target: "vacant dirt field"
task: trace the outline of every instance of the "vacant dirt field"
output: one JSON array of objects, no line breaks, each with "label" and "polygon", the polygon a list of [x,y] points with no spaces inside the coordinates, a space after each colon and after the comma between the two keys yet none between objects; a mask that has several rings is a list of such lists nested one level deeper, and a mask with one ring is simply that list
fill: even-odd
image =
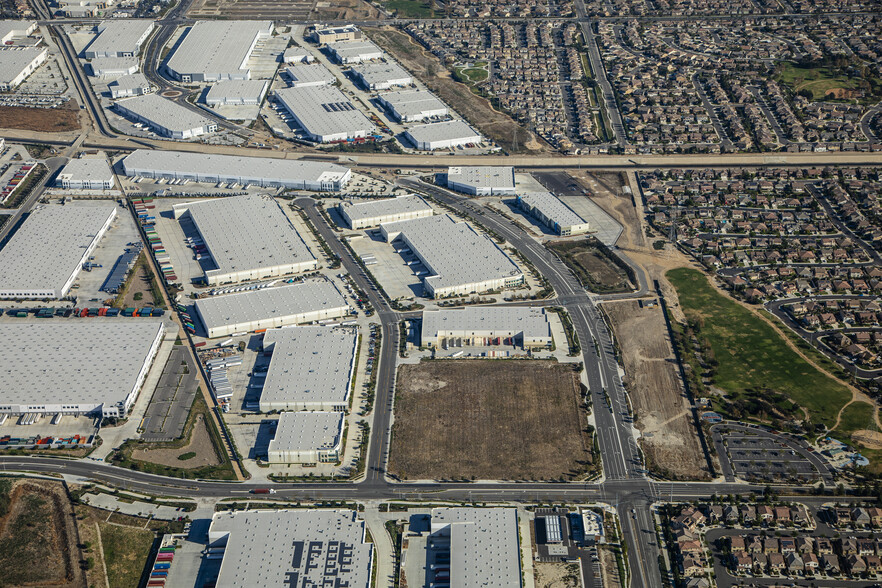
[{"label": "vacant dirt field", "polygon": [[83,580],[75,524],[67,496],[61,484],[46,481],[28,480],[11,481],[4,480],[4,491],[9,488],[9,509],[7,514],[0,519],[0,586],[9,587],[39,586],[44,587],[68,587],[83,586]]},{"label": "vacant dirt field", "polygon": [[662,474],[679,479],[706,479],[709,475],[688,405],[678,378],[676,362],[667,337],[667,330],[661,306],[641,308],[636,301],[605,303],[602,307],[610,317],[618,344],[624,357],[625,380],[637,417],[636,426],[643,434],[642,445],[650,468]]},{"label": "vacant dirt field", "polygon": [[547,361],[517,360],[440,360],[400,366],[398,374],[390,469],[394,474],[407,479],[578,479],[590,466],[592,439],[586,428],[586,412],[582,403],[578,375],[570,365]]},{"label": "vacant dirt field", "polygon": [[[155,449],[139,449],[132,452],[132,459],[173,467],[188,469],[193,469],[204,466],[213,466],[222,464],[216,453],[202,415],[198,415],[194,425],[189,443],[181,448]],[[182,460],[177,458],[194,452],[195,456]]]},{"label": "vacant dirt field", "polygon": [[69,107],[57,109],[33,108],[9,106],[0,106],[0,128],[19,129],[48,132],[63,132],[76,130],[80,128],[78,120],[78,105],[73,101],[69,101]]},{"label": "vacant dirt field", "polygon": [[579,564],[533,562],[535,585],[538,588],[578,588],[581,586]]},{"label": "vacant dirt field", "polygon": [[625,271],[614,263],[587,240],[548,243],[547,247],[558,254],[574,272],[584,287],[593,292],[601,293],[624,292],[632,291],[632,287]]},{"label": "vacant dirt field", "polygon": [[506,150],[515,153],[535,153],[552,151],[544,143],[506,114],[493,109],[488,100],[475,94],[465,85],[453,80],[448,70],[435,56],[427,52],[408,35],[391,28],[364,28],[369,37],[403,64],[412,73],[422,81],[446,103],[451,106],[480,131],[484,135],[492,139]]}]

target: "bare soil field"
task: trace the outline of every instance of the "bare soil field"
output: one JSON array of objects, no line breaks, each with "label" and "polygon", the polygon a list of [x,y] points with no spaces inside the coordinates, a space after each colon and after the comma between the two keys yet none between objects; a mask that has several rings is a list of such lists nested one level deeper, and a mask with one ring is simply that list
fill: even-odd
[{"label": "bare soil field", "polygon": [[709,474],[688,404],[678,377],[675,358],[667,336],[667,330],[661,306],[641,308],[636,301],[604,303],[603,308],[610,318],[619,348],[623,356],[625,375],[624,381],[637,416],[636,425],[643,435],[641,442],[649,468],[671,479],[708,479]]},{"label": "bare soil field", "polygon": [[571,365],[547,361],[519,360],[440,360],[399,367],[389,470],[403,479],[579,479],[592,465],[592,440],[588,430],[578,375]]},{"label": "bare soil field", "polygon": [[535,586],[538,588],[580,588],[581,585],[579,565],[577,564],[533,562]]},{"label": "bare soil field", "polygon": [[[204,466],[216,466],[222,463],[216,453],[202,415],[198,415],[188,444],[179,448],[155,449],[138,449],[132,452],[132,459],[149,462],[166,466],[187,469],[193,469]],[[189,454],[196,454],[183,460],[178,458]]]},{"label": "bare soil field", "polygon": [[80,127],[78,117],[78,106],[73,100],[68,102],[69,107],[55,109],[35,108],[11,106],[0,106],[0,128],[15,129],[49,132],[62,132],[78,130]]},{"label": "bare soil field", "polygon": [[0,520],[0,586],[11,588],[30,586],[69,588],[82,586],[84,582],[80,561],[76,527],[69,500],[61,483],[39,480],[4,480],[9,490],[8,512]]},{"label": "bare soil field", "polygon": [[454,81],[446,67],[435,56],[427,52],[408,35],[386,26],[385,28],[364,28],[369,37],[398,60],[446,103],[451,106],[486,137],[490,138],[507,151],[513,153],[548,153],[552,150],[543,142],[506,114],[495,110],[488,100],[475,94],[464,84]]},{"label": "bare soil field", "polygon": [[627,292],[631,291],[632,287],[625,271],[606,256],[587,239],[577,241],[563,241],[547,243],[547,247],[559,255],[574,272],[584,287],[593,292],[602,293]]}]

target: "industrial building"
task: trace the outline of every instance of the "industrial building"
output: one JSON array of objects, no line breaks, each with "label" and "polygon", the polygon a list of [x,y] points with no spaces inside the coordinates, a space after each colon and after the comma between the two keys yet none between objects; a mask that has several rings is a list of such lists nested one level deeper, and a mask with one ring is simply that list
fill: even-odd
[{"label": "industrial building", "polygon": [[389,109],[395,118],[402,122],[417,122],[427,118],[448,116],[449,111],[448,107],[431,93],[425,90],[400,90],[379,95],[378,99],[385,108]]},{"label": "industrial building", "polygon": [[133,57],[108,57],[104,58],[97,58],[88,63],[92,77],[108,78],[132,75],[139,71],[139,63],[137,58]]},{"label": "industrial building", "polygon": [[431,151],[441,149],[454,148],[471,144],[480,144],[483,140],[482,136],[465,122],[460,120],[449,121],[420,125],[412,127],[405,132],[406,136],[418,150],[424,150]]},{"label": "industrial building", "polygon": [[549,192],[532,192],[518,195],[517,199],[518,207],[549,227],[562,236],[574,235],[587,233],[590,229],[589,223],[554,195]]},{"label": "industrial building", "polygon": [[514,168],[510,166],[461,166],[448,168],[446,180],[448,188],[463,193],[479,196],[516,196]]},{"label": "industrial building", "polygon": [[117,0],[56,0],[55,4],[64,16],[72,18],[81,18],[98,16],[105,12],[107,8],[113,6]]},{"label": "industrial building", "polygon": [[347,96],[334,86],[324,85],[320,86],[292,87],[276,90],[275,96],[305,132],[310,140],[320,143],[339,142],[365,138],[376,134],[376,127],[350,100]]},{"label": "industrial building", "polygon": [[356,367],[358,336],[354,327],[335,328],[323,326],[308,326],[267,330],[264,336],[263,345],[264,352],[272,354],[260,400],[260,411],[331,411],[344,412],[348,409],[354,372]]},{"label": "industrial building", "polygon": [[212,85],[206,94],[206,104],[210,106],[255,105],[259,105],[267,93],[269,86],[269,80],[233,80],[220,82]]},{"label": "industrial building", "polygon": [[155,150],[137,150],[122,160],[124,175],[160,179],[178,179],[208,183],[232,183],[265,187],[318,191],[341,191],[351,178],[351,169],[333,163],[323,162],[260,158]]},{"label": "industrial building", "polygon": [[114,174],[106,158],[102,157],[84,157],[73,159],[64,167],[55,180],[56,186],[66,189],[77,190],[85,189],[98,190],[106,190],[114,188]]},{"label": "industrial building", "polygon": [[476,293],[516,287],[524,283],[524,274],[502,249],[488,236],[478,233],[466,223],[457,223],[448,215],[439,215],[417,219],[381,224],[380,229],[388,243],[401,238],[419,259],[428,271],[428,275],[423,277],[424,290],[427,296],[435,298]]},{"label": "industrial building", "polygon": [[331,71],[321,64],[315,64],[301,63],[285,68],[284,72],[289,85],[293,87],[304,87],[329,85],[334,83],[338,80]]},{"label": "industrial building", "polygon": [[131,320],[123,319],[105,320],[94,319],[78,321],[52,321],[0,323],[0,337],[4,344],[4,352],[0,357],[0,388],[3,392],[0,402],[0,414],[21,414],[30,413],[84,415],[108,417],[124,417],[136,399],[162,341],[164,330],[162,321],[142,319]]},{"label": "industrial building", "polygon": [[350,25],[323,27],[316,26],[313,36],[315,41],[320,45],[337,42],[362,40],[362,32],[354,25]]},{"label": "industrial building", "polygon": [[344,202],[337,206],[340,214],[350,227],[355,230],[379,225],[383,223],[415,219],[434,215],[434,211],[423,199],[415,195],[405,195],[389,199],[371,200],[359,203]]},{"label": "industrial building", "polygon": [[41,65],[46,61],[48,54],[48,48],[19,47],[15,48],[0,48],[0,91],[12,91],[17,87]]},{"label": "industrial building", "polygon": [[370,588],[373,562],[373,545],[365,542],[365,523],[359,520],[355,511],[337,510],[293,509],[289,510],[254,510],[219,512],[214,514],[208,532],[208,549],[206,557],[213,559],[222,558],[215,588],[264,587],[317,588]]},{"label": "industrial building", "polygon": [[331,463],[339,460],[343,449],[342,445],[344,421],[344,412],[293,412],[287,411],[280,414],[274,437],[269,444],[267,461],[272,464],[300,463],[305,464]]},{"label": "industrial building", "polygon": [[442,569],[430,570],[429,574],[434,574],[427,585],[434,586],[446,585],[460,587],[505,588],[518,588],[522,586],[522,579],[517,512],[514,508],[442,508],[433,508],[431,514],[430,549],[449,558],[449,572]]},{"label": "industrial building", "polygon": [[83,58],[90,59],[116,57],[133,57],[137,56],[141,46],[154,29],[154,21],[144,19],[116,19],[102,21],[96,28],[97,35],[83,52]]},{"label": "industrial building", "polygon": [[113,99],[117,99],[143,95],[152,92],[152,87],[144,74],[138,73],[123,76],[109,83],[108,88]]},{"label": "industrial building", "polygon": [[423,312],[422,320],[421,345],[427,347],[441,348],[471,346],[481,346],[507,344],[527,348],[546,348],[552,345],[552,336],[551,327],[545,310],[540,308],[518,307],[468,307],[460,309],[443,309]]},{"label": "industrial building", "polygon": [[313,280],[284,286],[200,299],[196,301],[195,309],[206,330],[209,339],[254,331],[345,317],[351,314],[351,309],[336,286],[330,281],[317,281]]},{"label": "industrial building", "polygon": [[283,54],[283,63],[290,64],[307,63],[311,63],[315,61],[315,57],[307,50],[296,46],[293,46],[286,49]]},{"label": "industrial building", "polygon": [[25,20],[0,20],[0,44],[4,44],[12,41],[16,38],[20,38],[27,37],[37,30],[37,22]]},{"label": "industrial building", "polygon": [[186,214],[191,218],[216,268],[204,270],[206,284],[211,285],[248,281],[293,274],[316,269],[316,259],[276,201],[271,196],[251,194],[246,195],[197,201],[173,205],[174,215],[178,219]]},{"label": "industrial building", "polygon": [[414,82],[412,76],[400,66],[393,62],[385,62],[383,63],[370,63],[358,65],[351,68],[353,75],[364,88],[371,91],[385,90],[397,86],[405,87],[410,85]]},{"label": "industrial building", "polygon": [[272,21],[219,21],[199,21],[190,27],[166,63],[166,69],[174,79],[184,83],[208,83],[226,80],[246,80],[252,78],[247,63],[259,40],[270,37],[274,29]]},{"label": "industrial building", "polygon": [[328,49],[337,62],[341,64],[355,64],[367,61],[382,59],[385,56],[383,50],[371,41],[365,40],[342,41],[327,43]]},{"label": "industrial building", "polygon": [[216,122],[172,101],[155,94],[147,94],[117,101],[114,106],[126,118],[149,125],[158,134],[172,139],[185,140],[216,132],[218,128]]},{"label": "industrial building", "polygon": [[37,206],[0,251],[0,299],[60,299],[67,295],[78,273],[116,217],[118,208],[115,203],[89,203]]}]

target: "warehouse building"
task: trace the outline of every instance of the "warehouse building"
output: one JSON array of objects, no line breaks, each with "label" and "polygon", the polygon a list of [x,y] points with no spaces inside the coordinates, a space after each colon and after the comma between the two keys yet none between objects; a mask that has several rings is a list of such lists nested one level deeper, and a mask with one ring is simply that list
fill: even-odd
[{"label": "warehouse building", "polygon": [[206,104],[210,106],[260,105],[269,88],[269,80],[234,80],[220,82],[212,85],[206,94]]},{"label": "warehouse building", "polygon": [[82,157],[69,161],[56,178],[55,185],[64,189],[79,190],[85,189],[96,190],[108,190],[114,188],[114,175],[106,157]]},{"label": "warehouse building", "polygon": [[289,85],[293,87],[298,87],[321,86],[333,84],[338,80],[333,73],[321,64],[313,64],[301,63],[285,68],[284,72]]},{"label": "warehouse building", "polygon": [[517,512],[514,508],[444,508],[432,508],[431,519],[430,550],[449,556],[449,571],[444,578],[446,570],[428,571],[435,575],[428,584],[432,586],[446,585],[460,587],[505,588],[521,587],[522,583]]},{"label": "warehouse building", "polygon": [[146,77],[140,73],[123,76],[109,83],[108,88],[113,99],[123,98],[147,94],[152,91],[152,87]]},{"label": "warehouse building", "polygon": [[554,195],[549,192],[531,192],[517,196],[518,207],[552,229],[561,236],[567,236],[587,233],[590,229],[589,223]]},{"label": "warehouse building", "polygon": [[268,462],[272,464],[281,464],[296,463],[305,464],[332,463],[339,460],[343,450],[342,446],[344,419],[344,412],[294,412],[287,411],[280,414],[274,437],[269,443],[268,454]]},{"label": "warehouse building", "polygon": [[219,21],[199,21],[186,32],[166,64],[166,69],[173,79],[186,83],[208,83],[226,80],[246,80],[252,78],[247,64],[258,42],[271,36],[274,29],[272,21]]},{"label": "warehouse building", "polygon": [[21,226],[0,251],[0,299],[59,299],[65,297],[73,284],[78,273],[116,217],[118,207],[113,203],[82,203],[63,205],[42,205],[34,209]]},{"label": "warehouse building", "polygon": [[27,37],[37,30],[37,22],[25,20],[0,20],[0,44],[5,44],[12,41],[17,38]]},{"label": "warehouse building", "polygon": [[109,78],[130,75],[134,74],[139,71],[139,66],[138,59],[134,57],[107,57],[105,58],[97,58],[88,63],[92,77]]},{"label": "warehouse building", "polygon": [[242,333],[345,317],[351,315],[351,309],[336,286],[331,281],[317,281],[313,280],[284,286],[200,299],[195,304],[196,312],[203,324],[209,338],[229,336],[235,333]]},{"label": "warehouse building", "polygon": [[406,136],[418,150],[424,150],[431,151],[441,149],[454,148],[471,144],[480,144],[483,140],[482,136],[465,122],[459,120],[413,126],[405,132]]},{"label": "warehouse building", "polygon": [[457,223],[448,215],[439,215],[418,219],[380,224],[380,230],[388,243],[401,238],[427,269],[429,275],[422,278],[426,296],[437,298],[513,288],[524,283],[524,274],[502,249],[487,236],[477,232],[466,223]]},{"label": "warehouse building", "polygon": [[0,49],[0,91],[12,91],[17,87],[41,65],[46,61],[48,54],[48,48],[21,47],[23,48],[6,48]]},{"label": "warehouse building", "polygon": [[336,510],[295,509],[291,510],[246,510],[214,513],[208,532],[208,558],[214,559],[222,557],[215,588],[264,587],[317,588],[371,588],[373,557],[373,544],[365,542],[365,523],[358,520],[356,511]]},{"label": "warehouse building", "polygon": [[341,64],[354,64],[361,63],[365,61],[378,60],[384,58],[384,51],[368,39],[355,41],[344,41],[332,42],[327,44],[328,49],[337,62]]},{"label": "warehouse building", "polygon": [[207,183],[232,183],[265,187],[318,191],[341,191],[351,179],[351,169],[335,164],[324,162],[260,158],[155,150],[137,150],[122,160],[124,174],[131,177],[142,177],[158,179],[179,179]]},{"label": "warehouse building", "polygon": [[337,87],[326,85],[321,86],[291,87],[278,90],[274,93],[277,98],[305,132],[310,140],[320,143],[340,142],[369,137],[376,133],[376,127]]},{"label": "warehouse building", "polygon": [[510,166],[462,166],[448,168],[446,182],[448,188],[463,193],[480,196],[516,196],[514,168]]},{"label": "warehouse building", "polygon": [[350,228],[355,230],[379,225],[383,223],[415,219],[434,215],[434,211],[423,199],[415,195],[405,195],[389,199],[371,200],[359,203],[345,202],[338,205],[339,212]]},{"label": "warehouse building", "polygon": [[397,86],[408,86],[413,83],[413,79],[411,75],[396,63],[392,62],[386,62],[382,63],[370,63],[358,65],[351,68],[353,75],[362,86],[364,88],[371,91],[385,90]]},{"label": "warehouse building", "polygon": [[311,63],[315,61],[315,57],[307,50],[296,46],[293,46],[286,49],[283,54],[283,63],[290,64]]},{"label": "warehouse building", "polygon": [[133,57],[137,56],[141,46],[154,29],[154,21],[144,19],[116,19],[103,21],[96,27],[97,35],[83,52],[83,58],[90,59],[116,57]]},{"label": "warehouse building", "polygon": [[321,45],[337,42],[356,41],[362,39],[362,32],[354,25],[350,25],[323,27],[316,26],[313,36],[315,41]]},{"label": "warehouse building", "polygon": [[427,118],[447,116],[449,112],[448,107],[431,93],[425,90],[400,90],[379,95],[379,100],[383,106],[389,110],[398,121],[405,122],[417,122]]},{"label": "warehouse building", "polygon": [[529,349],[550,347],[552,343],[551,327],[545,309],[524,307],[476,307],[470,308],[424,311],[422,319],[421,346],[441,348],[468,346],[514,345]]},{"label": "warehouse building", "polygon": [[316,269],[317,261],[277,202],[270,196],[253,194],[249,195],[204,200],[174,205],[174,217],[179,219],[186,214],[193,221],[216,268],[204,270],[206,284],[215,285],[256,280],[293,274]]},{"label": "warehouse building", "polygon": [[264,352],[272,354],[260,400],[260,411],[329,411],[344,412],[348,409],[354,372],[356,368],[358,334],[354,328],[334,328],[323,326],[308,326],[267,330],[264,336],[263,345]]},{"label": "warehouse building", "polygon": [[33,413],[125,417],[135,401],[163,339],[164,328],[162,321],[134,319],[95,320],[18,322],[0,324],[0,337],[4,344],[4,352],[0,357],[0,389],[3,393],[0,403],[0,414],[20,414]]},{"label": "warehouse building", "polygon": [[122,115],[131,120],[149,125],[158,134],[172,139],[185,140],[212,133],[218,130],[216,122],[207,118],[202,115],[172,101],[155,94],[147,94],[117,101],[114,106]]}]

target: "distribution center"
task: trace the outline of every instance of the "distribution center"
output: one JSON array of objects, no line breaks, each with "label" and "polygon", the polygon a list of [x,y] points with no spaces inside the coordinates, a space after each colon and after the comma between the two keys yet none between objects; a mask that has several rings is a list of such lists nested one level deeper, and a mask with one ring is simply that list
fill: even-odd
[{"label": "distribution center", "polygon": [[497,345],[501,344],[518,345],[524,348],[543,348],[550,347],[552,343],[551,327],[545,310],[539,308],[509,307],[481,307],[424,311],[422,318],[421,345],[427,347],[444,348],[453,347]]},{"label": "distribution center", "polygon": [[331,71],[327,69],[324,65],[316,63],[312,64],[308,63],[300,63],[287,67],[284,71],[288,79],[288,84],[293,87],[323,86],[335,83],[337,79]]},{"label": "distribution center", "polygon": [[306,464],[329,463],[338,461],[342,452],[342,444],[344,421],[344,412],[293,412],[287,411],[281,413],[274,436],[268,446],[268,463],[302,463]]},{"label": "distribution center", "polygon": [[514,168],[510,166],[460,166],[448,168],[446,182],[448,188],[464,193],[480,196],[516,196]]},{"label": "distribution center", "polygon": [[135,57],[144,41],[148,38],[154,27],[153,21],[144,19],[118,19],[114,20],[103,21],[96,27],[97,35],[83,52],[83,58],[90,59],[112,57]]},{"label": "distribution center", "polygon": [[259,40],[269,38],[272,34],[274,29],[272,21],[220,21],[199,21],[189,28],[167,62],[166,68],[174,79],[185,83],[196,82],[215,82],[223,80],[245,80],[251,77],[247,64]]},{"label": "distribution center", "polygon": [[214,132],[218,129],[216,122],[179,104],[155,94],[147,94],[119,100],[115,104],[118,111],[126,117],[135,121],[145,123],[152,127],[160,135],[174,139],[183,140]]},{"label": "distribution center", "polygon": [[216,268],[204,270],[206,285],[213,285],[263,279],[298,273],[315,269],[317,265],[316,259],[277,202],[270,196],[254,194],[181,203],[173,206],[175,218],[179,219],[185,215],[190,216]]},{"label": "distribution center", "polygon": [[269,87],[269,80],[235,80],[215,83],[211,86],[206,94],[206,104],[210,106],[245,105],[260,105]]},{"label": "distribution center", "polygon": [[448,107],[431,93],[425,90],[400,90],[382,94],[378,96],[380,103],[391,112],[396,119],[402,122],[417,122],[427,118],[447,116],[449,112]]},{"label": "distribution center", "polygon": [[587,233],[590,228],[588,222],[581,217],[554,195],[548,192],[533,192],[519,195],[517,201],[520,208],[546,225],[562,236],[566,236]]},{"label": "distribution center", "polygon": [[418,150],[433,150],[454,148],[471,144],[480,144],[483,140],[480,134],[465,122],[458,120],[413,126],[404,133]]},{"label": "distribution center", "polygon": [[377,226],[383,223],[415,219],[433,215],[434,211],[423,199],[415,195],[406,195],[388,199],[370,200],[358,203],[344,202],[338,206],[339,212],[350,228],[355,230],[373,226]]},{"label": "distribution center", "polygon": [[384,51],[371,41],[363,40],[343,41],[328,43],[327,47],[331,53],[340,64],[354,64],[372,60],[380,59],[384,57]]},{"label": "distribution center", "polygon": [[353,66],[351,70],[355,78],[359,81],[363,88],[372,91],[385,90],[395,86],[408,86],[412,84],[413,80],[412,76],[396,63],[390,62],[382,63],[370,63]]},{"label": "distribution center", "polygon": [[320,143],[339,142],[365,138],[376,133],[375,125],[336,87],[329,85],[290,87],[275,91],[275,96],[305,132],[310,140]]},{"label": "distribution center", "polygon": [[48,48],[36,48],[26,47],[24,48],[0,48],[0,91],[9,91],[13,90],[46,61],[48,54]]},{"label": "distribution center", "polygon": [[67,163],[57,177],[55,184],[63,189],[78,190],[82,189],[105,190],[113,188],[114,184],[114,175],[106,157],[80,157]]}]

